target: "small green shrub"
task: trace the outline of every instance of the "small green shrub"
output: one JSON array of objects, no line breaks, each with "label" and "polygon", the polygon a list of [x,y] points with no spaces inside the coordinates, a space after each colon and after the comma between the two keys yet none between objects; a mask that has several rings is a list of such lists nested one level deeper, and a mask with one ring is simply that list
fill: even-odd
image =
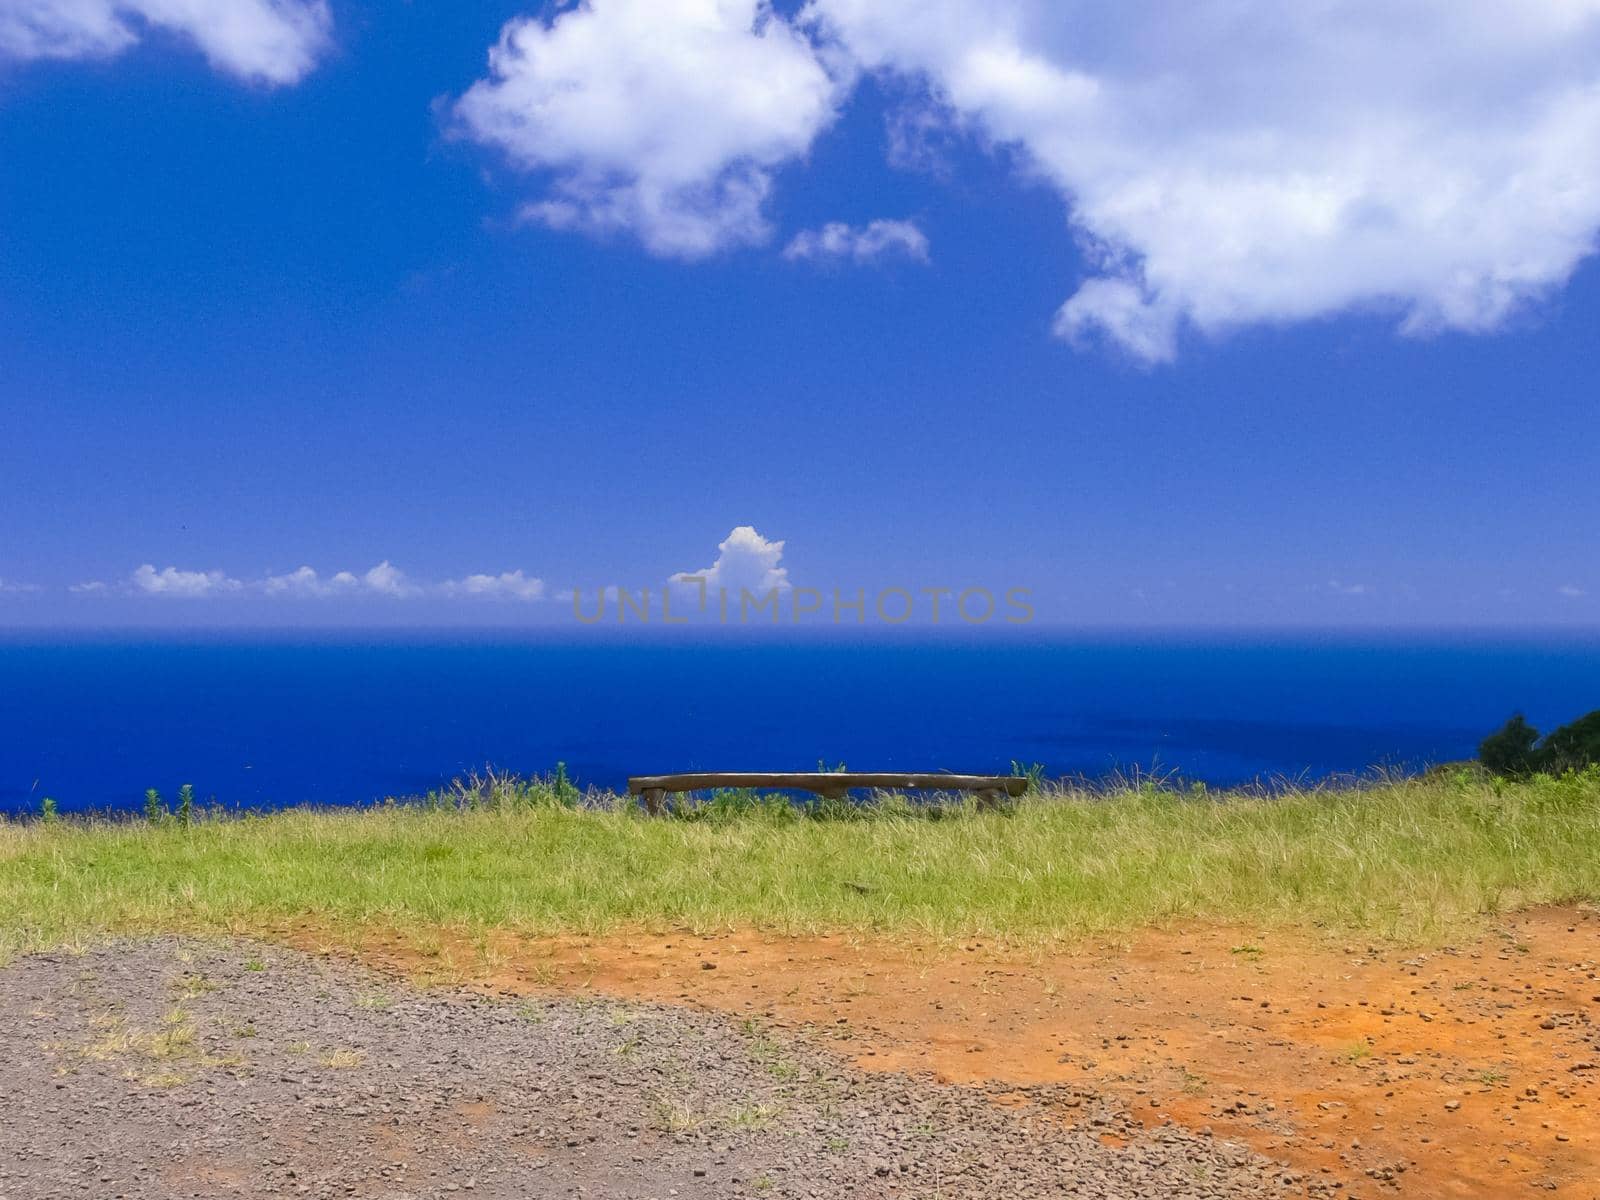
[{"label": "small green shrub", "polygon": [[1013,759],[1011,766],[1011,775],[1027,779],[1027,791],[1036,792],[1041,790],[1044,784],[1046,769],[1043,764],[1037,763],[1026,764]]},{"label": "small green shrub", "polygon": [[565,807],[575,807],[581,797],[581,793],[574,783],[569,779],[564,762],[558,761],[555,774],[550,780],[550,785],[555,801]]},{"label": "small green shrub", "polygon": [[781,820],[795,817],[793,807],[784,796],[773,794],[764,795],[754,789],[726,788],[712,790],[706,800],[697,804],[681,804],[674,806],[674,814],[683,819],[731,822],[763,817]]},{"label": "small green shrub", "polygon": [[454,779],[447,788],[432,790],[420,797],[386,799],[383,804],[389,808],[403,805],[433,811],[493,811],[508,812],[548,808],[576,809],[587,806],[600,807],[605,805],[592,801],[568,776],[564,763],[558,763],[554,774],[523,776],[489,767]]}]

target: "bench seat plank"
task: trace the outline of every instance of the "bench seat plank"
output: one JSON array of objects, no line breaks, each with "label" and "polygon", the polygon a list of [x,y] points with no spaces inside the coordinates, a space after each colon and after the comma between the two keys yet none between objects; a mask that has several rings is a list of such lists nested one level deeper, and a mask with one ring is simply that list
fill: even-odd
[{"label": "bench seat plank", "polygon": [[677,792],[730,788],[808,791],[822,795],[837,794],[853,789],[1001,792],[1013,797],[1022,795],[1027,789],[1027,779],[1015,776],[997,776],[918,773],[806,772],[802,773],[693,773],[629,777],[629,792],[635,796],[652,792]]}]

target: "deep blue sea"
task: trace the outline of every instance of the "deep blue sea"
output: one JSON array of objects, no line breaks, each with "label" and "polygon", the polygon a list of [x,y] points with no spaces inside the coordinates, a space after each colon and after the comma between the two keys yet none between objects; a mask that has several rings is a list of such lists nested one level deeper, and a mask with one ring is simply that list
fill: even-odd
[{"label": "deep blue sea", "polygon": [[187,781],[201,798],[244,807],[357,802],[424,791],[476,767],[545,772],[560,760],[580,783],[619,786],[629,774],[699,769],[815,769],[819,761],[852,769],[1006,771],[1014,760],[1092,777],[1138,768],[1223,784],[1282,776],[1313,777],[1463,758],[1515,709],[1545,729],[1600,706],[1600,638],[1151,635],[978,640],[919,636],[880,640],[671,639],[610,641],[432,633],[169,636],[0,634],[0,811],[34,810],[45,795],[67,809],[137,806],[147,786],[170,794]]}]

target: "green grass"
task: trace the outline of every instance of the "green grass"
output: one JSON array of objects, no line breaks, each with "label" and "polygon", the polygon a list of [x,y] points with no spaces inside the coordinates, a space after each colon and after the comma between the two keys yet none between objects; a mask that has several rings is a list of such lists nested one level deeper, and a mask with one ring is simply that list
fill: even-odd
[{"label": "green grass", "polygon": [[856,930],[920,938],[977,935],[1037,943],[1193,918],[1267,926],[1318,926],[1423,944],[1453,937],[1482,917],[1529,904],[1600,899],[1600,768],[1582,774],[1507,783],[1469,771],[1358,787],[1262,795],[1164,791],[1149,786],[1108,793],[1064,790],[1031,794],[1006,813],[982,814],[947,800],[927,813],[888,797],[862,811],[801,813],[786,805],[726,798],[685,817],[648,820],[623,806],[512,790],[495,803],[457,802],[351,810],[299,810],[237,819],[197,811],[193,822],[0,822],[0,955],[112,933],[165,930],[242,932],[306,918],[335,929],[379,923],[409,934],[440,926],[591,933],[622,927],[709,929],[752,927],[781,931]]}]

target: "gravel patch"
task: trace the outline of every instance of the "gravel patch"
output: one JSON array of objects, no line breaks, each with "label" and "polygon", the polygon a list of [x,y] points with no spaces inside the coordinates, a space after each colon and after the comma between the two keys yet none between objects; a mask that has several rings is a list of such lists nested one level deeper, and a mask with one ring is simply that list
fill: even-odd
[{"label": "gravel patch", "polygon": [[603,1197],[609,1200],[758,1197],[810,1200],[886,1197],[1254,1200],[1304,1192],[1310,1182],[1240,1147],[1174,1127],[1148,1130],[1094,1093],[1059,1087],[989,1093],[900,1076],[861,1073],[803,1039],[710,1013],[597,999],[497,1000],[466,992],[423,990],[343,964],[252,943],[161,939],[20,959],[0,971],[0,1198],[330,1197]]}]

